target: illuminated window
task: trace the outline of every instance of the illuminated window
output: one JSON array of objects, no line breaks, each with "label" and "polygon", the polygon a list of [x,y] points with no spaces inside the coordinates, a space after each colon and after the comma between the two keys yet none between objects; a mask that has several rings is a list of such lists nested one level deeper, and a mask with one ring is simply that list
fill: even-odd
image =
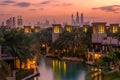
[{"label": "illuminated window", "polygon": [[30,33],[31,31],[31,27],[29,26],[25,26],[24,29],[25,34],[26,33]]},{"label": "illuminated window", "polygon": [[87,32],[87,28],[85,26],[84,31],[85,32]]},{"label": "illuminated window", "polygon": [[35,32],[39,32],[39,29],[37,28],[35,28]]},{"label": "illuminated window", "polygon": [[55,26],[54,29],[54,33],[59,33],[60,31],[60,30],[59,26]]},{"label": "illuminated window", "polygon": [[118,30],[117,26],[113,26],[112,31],[114,33],[116,33]]},{"label": "illuminated window", "polygon": [[69,32],[71,31],[70,27],[66,27],[66,31]]},{"label": "illuminated window", "polygon": [[95,35],[96,32],[96,28],[94,26],[93,28],[93,32]]},{"label": "illuminated window", "polygon": [[98,25],[98,33],[104,33],[105,29],[104,31],[104,26],[102,25]]},{"label": "illuminated window", "polygon": [[30,32],[29,31],[29,28],[25,28],[24,31],[26,33]]}]

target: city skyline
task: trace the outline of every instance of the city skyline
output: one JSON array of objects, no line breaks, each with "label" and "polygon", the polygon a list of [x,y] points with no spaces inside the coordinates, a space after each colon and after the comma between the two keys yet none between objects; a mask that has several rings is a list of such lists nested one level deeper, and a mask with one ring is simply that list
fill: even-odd
[{"label": "city skyline", "polygon": [[[83,13],[85,17],[85,21],[104,21],[110,23],[120,23],[120,4],[119,6],[120,1],[119,0],[113,1],[115,0],[105,0],[107,1],[101,0],[102,1],[94,0],[76,0],[61,0],[36,0],[32,1],[26,0],[0,0],[0,22],[4,21],[8,18],[12,16],[12,17],[23,16],[23,21],[24,19],[25,24],[30,23],[28,22],[34,23],[38,21],[42,21],[47,19],[51,21],[49,22],[53,22],[54,19],[58,23],[66,22],[69,23],[71,22],[71,16],[72,14],[76,15],[76,12]],[[74,17],[76,17],[75,15]]]}]

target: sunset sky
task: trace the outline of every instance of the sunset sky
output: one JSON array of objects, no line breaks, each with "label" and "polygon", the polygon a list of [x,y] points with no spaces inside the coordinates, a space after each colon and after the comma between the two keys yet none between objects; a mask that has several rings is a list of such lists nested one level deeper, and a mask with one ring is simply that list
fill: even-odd
[{"label": "sunset sky", "polygon": [[38,21],[40,21],[42,22],[47,19],[51,21],[51,22],[56,19],[57,23],[66,22],[70,23],[71,19],[71,14],[73,14],[75,15],[77,11],[80,13],[84,13],[85,19],[85,21],[105,21],[109,23],[120,23],[120,0],[0,0],[0,22],[5,20],[10,17],[13,16],[17,17],[19,15],[23,16],[24,22],[25,24],[30,23],[28,22],[34,23]]}]

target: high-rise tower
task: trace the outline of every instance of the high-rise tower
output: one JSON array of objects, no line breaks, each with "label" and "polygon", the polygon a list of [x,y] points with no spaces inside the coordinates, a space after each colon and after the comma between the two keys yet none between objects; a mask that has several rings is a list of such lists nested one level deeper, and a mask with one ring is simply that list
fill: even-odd
[{"label": "high-rise tower", "polygon": [[79,24],[79,13],[77,11],[76,16],[76,24]]},{"label": "high-rise tower", "polygon": [[16,22],[15,17],[13,17],[12,24],[12,25],[15,29],[16,25]]},{"label": "high-rise tower", "polygon": [[81,20],[80,18],[81,23],[81,27],[83,27],[84,23],[84,17],[82,12],[81,15]]},{"label": "high-rise tower", "polygon": [[1,24],[2,27],[5,26],[3,21]]},{"label": "high-rise tower", "polygon": [[23,21],[22,16],[18,16],[17,21],[17,27],[19,28],[23,28]]},{"label": "high-rise tower", "polygon": [[75,24],[74,17],[72,13],[71,18],[71,23],[72,25]]}]

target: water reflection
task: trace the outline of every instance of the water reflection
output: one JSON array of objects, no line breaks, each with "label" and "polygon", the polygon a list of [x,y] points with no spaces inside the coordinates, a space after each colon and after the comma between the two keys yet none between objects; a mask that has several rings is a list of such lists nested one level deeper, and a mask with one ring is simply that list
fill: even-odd
[{"label": "water reflection", "polygon": [[39,76],[38,80],[54,80],[54,77],[52,69],[49,67],[48,68],[44,61],[41,61],[41,63],[38,70],[39,70],[40,74],[40,78]]},{"label": "water reflection", "polygon": [[85,76],[86,76],[88,69],[87,71],[88,67],[86,64],[75,62],[70,62],[55,60],[42,60],[39,66],[40,78],[39,76],[38,80],[85,80]]},{"label": "water reflection", "polygon": [[92,78],[92,80],[103,80],[102,77],[103,79],[102,73],[100,68],[92,67],[94,66],[89,66],[83,63],[75,62],[70,62],[55,60],[51,60],[47,59],[45,60],[41,60],[40,62],[39,69],[38,69],[40,73],[40,77],[36,78],[33,79],[36,80],[83,80],[87,79],[85,78],[88,73],[89,72],[93,71],[97,71],[97,72],[90,75]]},{"label": "water reflection", "polygon": [[92,79],[95,80],[103,80],[102,77],[103,79],[102,73],[100,68],[94,67],[90,67],[90,72],[93,71],[97,71],[95,73],[91,74]]},{"label": "water reflection", "polygon": [[79,72],[78,80],[85,80],[86,74],[85,70],[84,72],[83,70],[80,74]]}]

